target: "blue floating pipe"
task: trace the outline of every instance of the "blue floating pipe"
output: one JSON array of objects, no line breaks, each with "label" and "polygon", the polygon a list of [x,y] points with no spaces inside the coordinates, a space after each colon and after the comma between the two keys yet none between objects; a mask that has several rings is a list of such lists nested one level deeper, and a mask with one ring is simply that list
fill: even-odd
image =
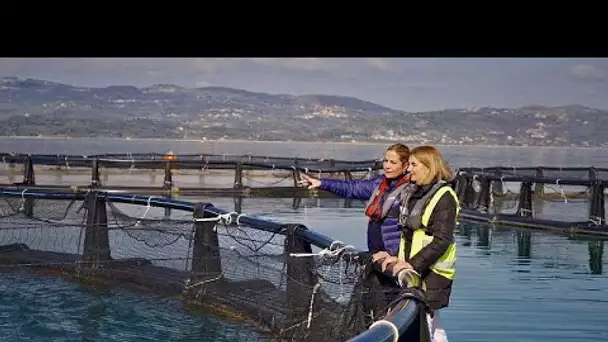
[{"label": "blue floating pipe", "polygon": [[350,339],[346,342],[391,342],[399,340],[399,337],[407,331],[415,321],[419,314],[419,310],[421,310],[420,304],[414,300],[408,299],[398,303],[393,309],[390,314],[382,320],[374,322],[369,329]]},{"label": "blue floating pipe", "polygon": [[105,191],[98,191],[98,196],[115,202],[127,204],[150,205],[150,206],[168,208],[192,212],[194,211],[194,204],[191,202],[155,196],[146,196],[133,194],[109,192]]},{"label": "blue floating pipe", "polygon": [[74,199],[78,200],[82,200],[85,198],[86,192],[77,191],[75,192],[49,191],[42,189],[22,189],[4,188],[0,188],[0,195],[10,197],[34,198],[41,199],[66,200],[70,200]]}]

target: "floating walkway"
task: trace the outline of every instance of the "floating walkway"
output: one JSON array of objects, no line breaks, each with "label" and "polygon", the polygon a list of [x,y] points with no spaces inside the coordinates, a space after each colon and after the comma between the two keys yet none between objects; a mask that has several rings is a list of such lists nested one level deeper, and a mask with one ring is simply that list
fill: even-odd
[{"label": "floating walkway", "polygon": [[[75,188],[88,188],[90,184],[37,184],[35,174],[53,174],[59,177],[76,174],[81,175],[90,174],[91,184],[103,189],[150,194],[160,194],[186,196],[191,195],[265,197],[308,197],[311,191],[297,186],[300,172],[322,175],[326,177],[340,177],[344,179],[356,179],[375,175],[383,168],[380,160],[349,161],[328,159],[317,159],[262,156],[209,155],[201,154],[194,155],[154,154],[108,154],[88,156],[66,155],[39,155],[0,153],[0,159],[5,166],[4,174],[11,179],[15,178],[17,166],[22,166],[23,182],[16,184],[12,181],[0,186],[19,185],[51,190],[67,190]],[[221,173],[232,172],[234,180],[230,187],[207,187],[187,186],[177,187],[174,181],[175,175],[198,175],[201,179],[210,176],[214,170]],[[164,179],[161,187],[147,186],[131,186],[102,184],[102,178],[110,173],[114,175],[127,175],[139,171],[141,175],[148,174],[152,183],[156,176],[156,170],[164,170]],[[255,175],[251,172],[258,172],[257,178],[261,176],[280,178],[279,182],[291,179],[291,186],[249,186],[244,184],[244,178],[252,179]]]},{"label": "floating walkway", "polygon": [[[452,186],[456,190],[462,206],[461,219],[495,224],[499,225],[553,231],[573,235],[608,235],[608,228],[606,224],[605,197],[606,181],[600,177],[608,174],[608,169],[591,167],[587,168],[556,168],[543,166],[526,168],[499,167],[485,168],[463,168],[458,170]],[[543,207],[548,203],[560,203],[564,213],[561,218],[541,217]],[[572,212],[567,203],[587,203],[587,212]],[[512,202],[511,210],[503,208],[507,202]],[[512,191],[513,185],[518,186],[518,190]],[[582,219],[571,219],[578,216]]]}]

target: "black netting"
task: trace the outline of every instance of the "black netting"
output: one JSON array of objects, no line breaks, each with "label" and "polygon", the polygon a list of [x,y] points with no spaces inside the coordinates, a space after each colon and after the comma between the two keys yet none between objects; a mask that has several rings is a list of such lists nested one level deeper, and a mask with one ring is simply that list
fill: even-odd
[{"label": "black netting", "polygon": [[[67,275],[71,278],[95,284],[103,283],[133,290],[180,298],[187,304],[225,321],[238,324],[252,331],[244,340],[343,341],[360,334],[374,321],[385,317],[393,306],[404,302],[399,297],[403,292],[392,279],[374,270],[370,255],[337,245],[330,250],[313,247],[299,232],[308,228],[295,224],[282,225],[280,231],[269,232],[237,224],[235,216],[212,215],[206,210],[207,204],[199,203],[194,206],[194,220],[191,213],[184,212],[183,219],[155,218],[158,208],[111,202],[91,192],[76,200],[54,200],[13,197],[0,197],[0,264],[4,272],[31,269],[46,273]],[[217,329],[209,328],[210,334],[218,334]]]}]

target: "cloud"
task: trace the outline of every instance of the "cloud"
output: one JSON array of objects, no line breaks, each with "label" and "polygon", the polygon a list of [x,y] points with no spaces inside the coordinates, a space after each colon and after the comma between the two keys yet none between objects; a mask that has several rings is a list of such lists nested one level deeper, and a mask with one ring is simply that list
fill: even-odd
[{"label": "cloud", "polygon": [[[278,73],[287,71],[297,73],[304,78],[308,72],[309,76],[325,74],[326,77],[350,75],[358,72],[357,62],[364,59],[334,58],[5,58],[0,60],[0,75],[18,75],[26,77],[46,77],[51,74],[102,74],[108,77],[113,74],[115,78],[132,78],[138,83],[154,81],[165,78],[169,80],[182,78],[199,79],[207,79],[212,76],[233,74],[274,72]],[[375,70],[392,70],[394,66],[388,61],[373,58],[365,60],[367,65]]]},{"label": "cloud", "polygon": [[199,80],[195,82],[195,87],[200,88],[208,87],[212,85],[210,82],[203,80]]},{"label": "cloud", "polygon": [[201,75],[212,74],[220,72],[235,72],[247,69],[253,67],[259,67],[282,70],[307,71],[328,71],[339,67],[339,61],[331,59],[315,58],[118,58],[96,59],[81,59],[87,66],[92,68],[113,69],[124,69],[146,71],[163,71],[166,73],[189,73],[193,75]]},{"label": "cloud", "polygon": [[363,64],[375,70],[380,71],[395,71],[397,70],[396,66],[392,63],[390,59],[384,58],[363,58],[362,60]]},{"label": "cloud", "polygon": [[209,73],[213,73],[233,68],[237,66],[243,62],[243,59],[231,58],[193,58],[177,59],[175,58],[170,61],[171,64],[181,64],[181,68],[185,70],[191,70],[202,74]]},{"label": "cloud", "polygon": [[224,58],[4,58],[0,60],[0,73],[7,74],[26,71],[32,68],[49,71],[51,69],[87,71],[117,71],[126,70],[130,72],[162,72],[166,73],[179,72],[188,72],[196,74],[213,72],[226,69],[229,69],[242,62],[238,59]]},{"label": "cloud", "polygon": [[579,80],[588,81],[606,81],[608,74],[605,69],[591,64],[578,64],[573,66],[570,71],[571,75],[575,78]]},{"label": "cloud", "polygon": [[333,59],[313,58],[252,58],[247,60],[269,67],[285,69],[308,71],[326,71],[334,69],[338,66],[338,61]]}]

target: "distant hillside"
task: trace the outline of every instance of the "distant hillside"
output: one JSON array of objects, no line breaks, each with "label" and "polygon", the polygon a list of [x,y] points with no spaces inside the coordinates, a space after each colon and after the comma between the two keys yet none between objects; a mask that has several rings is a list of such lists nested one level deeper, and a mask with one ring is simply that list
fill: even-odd
[{"label": "distant hillside", "polygon": [[603,132],[608,123],[608,111],[589,108],[578,105],[559,107],[529,106],[515,109],[495,108],[454,109],[417,113],[407,113],[355,98],[345,96],[268,94],[221,87],[188,88],[165,84],[139,88],[131,86],[113,86],[102,88],[86,88],[40,80],[9,77],[0,79],[0,135],[47,136],[51,135],[150,138],[224,139],[327,141],[391,141],[398,140],[416,143],[558,146],[608,146],[608,137]]}]

